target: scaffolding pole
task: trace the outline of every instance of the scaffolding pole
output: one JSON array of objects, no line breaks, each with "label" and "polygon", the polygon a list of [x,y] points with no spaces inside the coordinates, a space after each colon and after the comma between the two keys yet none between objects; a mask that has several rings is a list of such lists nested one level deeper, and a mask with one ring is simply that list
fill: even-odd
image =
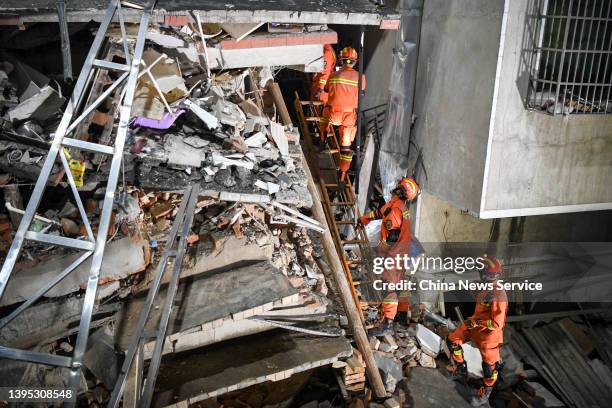
[{"label": "scaffolding pole", "polygon": [[[70,368],[69,387],[72,391],[72,397],[64,405],[75,406],[83,363],[98,285],[98,281],[110,224],[115,193],[117,187],[131,111],[149,20],[156,0],[150,0],[148,5],[141,9],[140,26],[129,65],[121,64],[108,65],[97,59],[110,24],[117,17],[123,34],[125,32],[121,6],[118,0],[111,0],[87,56],[61,120],[54,134],[54,138],[13,241],[0,272],[0,299],[4,293],[16,263],[26,241],[34,241],[45,244],[63,246],[85,252],[76,261],[48,283],[24,304],[28,305],[0,321],[0,328],[6,325],[27,307],[35,302],[84,261],[91,257],[91,262],[74,352],[71,357],[5,347],[0,347],[0,358],[4,358]],[[84,113],[88,114],[94,110],[91,105],[81,110],[82,104],[85,100],[96,70],[119,70],[127,74],[117,78],[115,87],[124,82],[124,97],[121,104],[114,145],[110,146],[87,142],[69,136],[84,117]],[[80,215],[87,231],[87,238],[83,240],[36,232],[29,230],[43,196],[49,178],[58,157],[63,166]],[[111,157],[110,169],[97,233],[95,237],[70,169],[65,152],[67,148],[105,154]],[[97,106],[101,101],[96,100],[92,105]]]}]

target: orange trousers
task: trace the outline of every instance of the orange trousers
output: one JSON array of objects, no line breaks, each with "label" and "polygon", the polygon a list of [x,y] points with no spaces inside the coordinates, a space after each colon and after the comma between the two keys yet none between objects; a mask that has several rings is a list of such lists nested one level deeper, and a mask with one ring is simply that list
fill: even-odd
[{"label": "orange trousers", "polygon": [[497,378],[496,364],[501,361],[500,350],[500,344],[487,342],[487,336],[485,332],[487,329],[478,327],[470,330],[464,322],[462,325],[453,332],[449,334],[448,339],[453,345],[458,347],[451,351],[453,360],[460,364],[464,362],[463,353],[460,345],[466,342],[473,341],[478,347],[482,357],[483,362],[489,366],[490,376],[484,375],[483,380],[486,386],[493,386]]},{"label": "orange trousers", "polygon": [[[382,308],[383,316],[384,318],[393,320],[398,312],[408,312],[409,310],[408,292],[400,292],[399,295],[393,291],[392,292],[388,292],[383,300]],[[391,268],[386,268],[383,272],[383,281],[390,283],[398,283],[405,277],[405,271],[401,269]],[[379,248],[379,254],[382,256],[393,256],[394,252],[394,247],[381,244]]]},{"label": "orange trousers", "polygon": [[383,318],[393,320],[396,316],[398,312],[409,312],[409,305],[408,298],[407,294],[402,293],[398,296],[397,292],[389,292],[385,297],[382,304],[382,310]]},{"label": "orange trousers", "polygon": [[339,126],[339,142],[341,147],[350,147],[355,138],[357,128],[356,125],[357,116],[355,111],[350,111],[346,112],[334,110],[329,106],[325,106],[320,121],[319,125],[321,136],[325,140],[330,125]]}]

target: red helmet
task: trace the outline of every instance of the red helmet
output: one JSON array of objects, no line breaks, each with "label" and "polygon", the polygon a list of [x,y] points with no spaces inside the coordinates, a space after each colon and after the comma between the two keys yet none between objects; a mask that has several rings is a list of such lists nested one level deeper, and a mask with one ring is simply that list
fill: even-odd
[{"label": "red helmet", "polygon": [[416,181],[410,178],[404,178],[399,180],[395,190],[412,202],[420,193],[420,189]]},{"label": "red helmet", "polygon": [[502,266],[500,261],[496,258],[485,254],[482,258],[483,260],[484,268],[481,272],[481,276],[486,279],[491,280],[497,279],[501,275],[502,271]]},{"label": "red helmet", "polygon": [[354,62],[358,59],[358,55],[356,50],[352,47],[348,46],[350,47],[345,47],[341,50],[340,55],[340,59],[344,61],[353,62]]}]

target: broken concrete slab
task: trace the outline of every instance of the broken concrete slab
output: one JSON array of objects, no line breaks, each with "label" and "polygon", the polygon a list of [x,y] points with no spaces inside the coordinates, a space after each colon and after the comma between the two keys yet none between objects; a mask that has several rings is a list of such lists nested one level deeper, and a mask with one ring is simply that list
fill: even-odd
[{"label": "broken concrete slab", "polygon": [[[313,45],[304,45],[235,49],[208,48],[209,60],[211,63],[211,69],[226,69],[252,67],[275,66],[298,66],[302,68],[307,68],[307,72],[319,72],[323,70],[323,44],[315,44]],[[197,52],[194,46],[194,50],[186,48],[182,48],[188,58],[193,61],[197,61]]]},{"label": "broken concrete slab", "polygon": [[183,138],[183,142],[193,147],[199,149],[208,146],[210,143],[210,141],[201,138],[197,136],[191,136]]},{"label": "broken concrete slab", "polygon": [[471,406],[463,396],[458,392],[461,387],[461,392],[467,393],[465,389],[459,382],[453,381],[445,376],[442,372],[421,367],[415,367],[410,370],[410,375],[404,382],[411,400],[411,406],[426,408],[448,407],[461,408],[467,408]]},{"label": "broken concrete slab", "polygon": [[270,130],[272,138],[280,152],[283,157],[288,156],[289,152],[288,141],[285,135],[284,128],[281,124],[271,121],[270,122]]},{"label": "broken concrete slab", "polygon": [[[350,343],[343,337],[323,339],[285,333],[268,332],[224,342],[213,346],[200,349],[195,353],[163,359],[156,387],[158,391],[154,397],[153,407],[173,406],[177,408],[243,388],[268,381],[280,381],[297,373],[333,363],[341,358],[349,357],[353,351]],[[228,356],[240,356],[240,361],[235,364],[228,364]]]},{"label": "broken concrete slab", "polygon": [[184,47],[185,45],[184,41],[176,36],[163,34],[159,32],[150,30],[146,34],[146,39],[151,41],[165,48],[173,48]]},{"label": "broken concrete slab", "polygon": [[112,389],[115,384],[121,367],[119,363],[118,357],[114,347],[112,333],[109,326],[105,326],[92,333],[88,341],[88,346],[83,358],[83,363],[88,370],[92,372],[95,376],[103,382],[107,389]]},{"label": "broken concrete slab", "polygon": [[430,351],[430,354],[436,355],[440,352],[441,342],[441,337],[426,327],[418,323],[416,331],[416,337],[418,341],[421,348],[427,348],[428,351]]},{"label": "broken concrete slab", "polygon": [[436,368],[436,363],[435,358],[428,354],[420,350],[420,354],[419,352],[417,352],[418,358],[418,362],[422,367],[429,368]]},{"label": "broken concrete slab", "polygon": [[[53,342],[58,339],[66,337],[77,331],[82,309],[83,298],[68,297],[44,301],[29,307],[6,326],[0,329],[0,344],[10,347],[15,347],[26,349],[33,347],[39,344],[45,344]],[[110,303],[106,305],[94,306],[91,328],[94,329],[115,320],[116,314],[120,308],[118,303]]]},{"label": "broken concrete slab", "polygon": [[205,158],[205,153],[198,149],[191,146],[184,141],[183,138],[177,135],[168,135],[168,136],[164,145],[164,149],[168,157],[168,165],[174,165],[199,168]]},{"label": "broken concrete slab", "polygon": [[215,129],[219,126],[219,122],[218,118],[207,111],[194,102],[188,99],[182,102],[199,118],[200,118],[210,130]]},{"label": "broken concrete slab", "polygon": [[482,367],[482,356],[478,348],[474,346],[472,342],[462,344],[462,347],[464,354],[464,359],[467,363],[468,372],[474,376],[482,378],[483,374]]},{"label": "broken concrete slab", "polygon": [[[193,328],[167,336],[162,353],[164,354],[181,352],[236,338],[276,329],[277,327],[261,321],[248,319],[252,316],[300,315],[326,312],[326,306],[319,304],[307,304],[300,307],[300,300],[295,304],[295,296],[294,295],[247,310],[241,313],[224,318],[215,320]],[[151,342],[144,345],[144,358],[149,360],[155,343]]]},{"label": "broken concrete slab", "polygon": [[212,156],[213,165],[218,166],[222,165],[229,166],[238,166],[246,168],[250,170],[254,168],[254,163],[248,161],[231,159],[224,156],[220,154],[215,152]]},{"label": "broken concrete slab", "polygon": [[239,106],[229,101],[221,99],[217,99],[215,103],[212,108],[214,116],[216,116],[222,124],[239,128],[243,128],[246,121],[246,117],[244,113]]},{"label": "broken concrete slab", "polygon": [[382,374],[383,381],[385,382],[385,388],[389,393],[393,393],[397,384],[402,378],[402,364],[400,360],[385,353],[380,351],[374,351],[373,354],[377,367]]},{"label": "broken concrete slab", "polygon": [[245,139],[245,143],[247,147],[260,147],[267,142],[267,137],[261,132],[257,132]]},{"label": "broken concrete slab", "polygon": [[39,93],[33,95],[27,99],[23,100],[15,107],[8,111],[8,116],[11,121],[16,122],[27,120],[35,120],[43,122],[59,112],[59,110],[65,102],[65,97],[60,96],[51,86],[47,85],[41,89]]},{"label": "broken concrete slab", "polygon": [[[100,284],[123,279],[132,274],[143,271],[150,261],[148,242],[135,238],[126,237],[107,244],[100,273]],[[0,302],[0,306],[4,306],[27,300],[38,290],[76,260],[82,254],[56,256],[42,262],[32,268],[16,270],[9,281],[6,291]],[[46,294],[45,297],[54,297],[63,296],[77,291],[83,288],[87,281],[91,264],[91,258],[85,261]]]},{"label": "broken concrete slab", "polygon": [[[228,317],[265,304],[293,295],[297,293],[283,274],[279,272],[268,262],[261,262],[251,265],[218,272],[212,271],[182,282],[175,297],[175,307],[171,316],[167,334],[174,334],[216,320]],[[116,331],[117,335],[116,342],[122,350],[126,348],[138,320],[145,297],[143,294],[130,300],[122,313],[122,317]],[[165,288],[156,298],[151,316],[147,326],[147,330],[153,330],[160,315],[161,304],[165,298]]]}]

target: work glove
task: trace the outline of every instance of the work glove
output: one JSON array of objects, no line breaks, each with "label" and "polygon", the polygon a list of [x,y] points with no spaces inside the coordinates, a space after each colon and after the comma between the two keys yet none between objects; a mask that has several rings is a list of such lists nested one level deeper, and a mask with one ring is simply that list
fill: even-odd
[{"label": "work glove", "polygon": [[474,320],[470,318],[469,318],[465,320],[466,326],[467,324],[468,329],[473,329],[477,327],[481,326],[480,321],[481,320]]},{"label": "work glove", "polygon": [[368,225],[371,220],[370,219],[367,215],[364,215],[359,218],[359,222],[363,225]]}]

